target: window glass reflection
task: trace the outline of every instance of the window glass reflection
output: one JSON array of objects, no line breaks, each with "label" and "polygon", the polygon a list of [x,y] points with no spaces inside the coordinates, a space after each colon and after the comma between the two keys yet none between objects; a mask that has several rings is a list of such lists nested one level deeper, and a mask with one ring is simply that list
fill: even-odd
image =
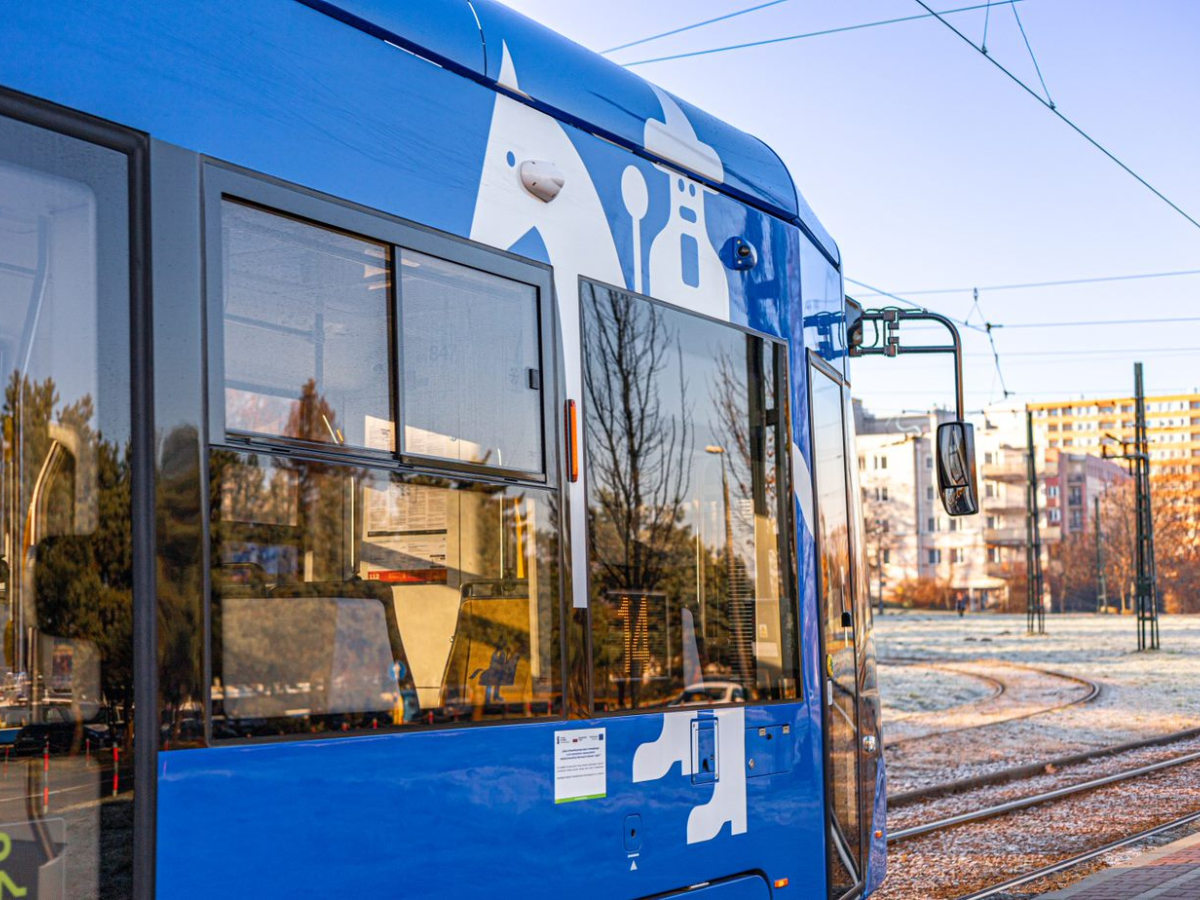
[{"label": "window glass reflection", "polygon": [[123,155],[0,117],[0,417],[0,623],[3,633],[0,679],[0,742],[4,749],[4,777],[0,791],[0,830],[12,841],[2,868],[23,895],[86,898],[131,896],[133,833],[133,585],[129,383],[129,234],[126,159]]},{"label": "window glass reflection", "polygon": [[737,330],[610,289],[583,285],[584,381],[590,577],[597,708],[606,710],[673,705],[704,705],[794,697],[797,690],[794,612],[783,588],[790,559],[780,519],[780,488],[785,459],[778,436],[782,422],[776,345]]},{"label": "window glass reflection", "polygon": [[390,248],[230,201],[221,204],[224,299],[224,333],[226,428],[324,443],[394,451],[389,364]]},{"label": "window glass reflection", "polygon": [[404,249],[400,258],[403,389],[404,452],[512,470],[542,472],[541,387],[537,292],[533,286]]},{"label": "window glass reflection", "polygon": [[850,562],[845,443],[841,386],[813,366],[811,396],[817,518],[818,578],[824,633],[824,676],[828,680],[826,718],[827,779],[829,784],[832,874],[829,897],[838,897],[857,883],[861,853],[854,585]]},{"label": "window glass reflection", "polygon": [[548,493],[512,487],[407,480],[390,473],[218,450],[211,452],[213,529],[213,693],[216,737],[318,732],[557,714],[560,707],[556,543]]},{"label": "window glass reflection", "polygon": [[845,321],[841,279],[838,271],[806,236],[800,235],[800,262],[801,292],[806,310],[813,310],[804,317],[804,345],[814,349],[824,359],[840,369],[845,363],[837,360],[845,358]]}]

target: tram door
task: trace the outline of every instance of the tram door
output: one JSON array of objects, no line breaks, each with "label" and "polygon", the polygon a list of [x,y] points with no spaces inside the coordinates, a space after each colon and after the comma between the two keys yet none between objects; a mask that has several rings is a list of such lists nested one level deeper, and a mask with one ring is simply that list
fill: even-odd
[{"label": "tram door", "polygon": [[828,819],[829,897],[834,900],[854,889],[862,878],[861,810],[858,753],[859,738],[856,665],[854,598],[850,561],[845,435],[841,383],[814,364],[811,370],[811,403],[817,522],[819,605],[822,614],[826,789],[829,800]]}]

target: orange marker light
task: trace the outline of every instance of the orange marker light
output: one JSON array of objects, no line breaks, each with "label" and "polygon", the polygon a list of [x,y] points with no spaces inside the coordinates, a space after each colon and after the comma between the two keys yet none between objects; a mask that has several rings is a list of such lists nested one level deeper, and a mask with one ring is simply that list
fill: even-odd
[{"label": "orange marker light", "polygon": [[788,878],[785,877],[774,880],[774,886],[777,890],[788,886],[789,882]]},{"label": "orange marker light", "polygon": [[567,465],[569,481],[573,483],[578,481],[579,475],[579,456],[576,403],[572,400],[567,400],[565,417],[567,456]]}]

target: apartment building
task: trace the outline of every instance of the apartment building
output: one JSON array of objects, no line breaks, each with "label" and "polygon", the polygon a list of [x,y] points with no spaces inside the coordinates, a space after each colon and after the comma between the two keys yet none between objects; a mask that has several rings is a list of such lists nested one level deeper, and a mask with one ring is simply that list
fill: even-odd
[{"label": "apartment building", "polygon": [[[934,437],[937,425],[952,418],[946,411],[879,419],[856,404],[857,445],[865,524],[867,566],[872,597],[893,600],[898,586],[927,578],[946,585],[976,609],[989,606],[1006,586],[992,571],[988,549],[988,520],[984,516],[948,517],[937,496],[934,462]],[[985,429],[976,433],[977,449],[992,439]],[[989,496],[1003,496],[1001,489],[981,488]]]},{"label": "apartment building", "polygon": [[[1147,432],[1152,482],[1175,491],[1186,491],[1200,512],[1200,393],[1146,397]],[[1134,438],[1134,397],[1095,400],[1069,400],[1032,404],[1035,444],[1052,451],[1099,456],[1104,435],[1128,441]]]},{"label": "apartment building", "polygon": [[[946,411],[889,418],[875,417],[856,404],[858,464],[863,494],[867,565],[872,599],[894,600],[899,585],[931,578],[978,610],[994,605],[1006,598],[1012,577],[1025,572],[1027,536],[1027,460],[1025,415],[1023,410],[996,411],[974,424],[981,512],[976,516],[953,518],[946,515],[937,498],[933,443],[937,425],[952,418]],[[1095,456],[1036,445],[1038,460],[1040,524],[1044,571],[1051,567],[1052,548],[1066,535],[1090,531],[1092,502],[1112,483],[1128,477],[1119,465]]]}]

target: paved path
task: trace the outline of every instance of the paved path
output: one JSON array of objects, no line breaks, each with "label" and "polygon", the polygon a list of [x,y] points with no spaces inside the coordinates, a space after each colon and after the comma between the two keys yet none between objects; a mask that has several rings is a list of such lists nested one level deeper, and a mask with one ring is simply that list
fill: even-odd
[{"label": "paved path", "polygon": [[1200,900],[1200,833],[1198,833],[1098,873],[1066,889],[1040,896],[1040,900]]}]

